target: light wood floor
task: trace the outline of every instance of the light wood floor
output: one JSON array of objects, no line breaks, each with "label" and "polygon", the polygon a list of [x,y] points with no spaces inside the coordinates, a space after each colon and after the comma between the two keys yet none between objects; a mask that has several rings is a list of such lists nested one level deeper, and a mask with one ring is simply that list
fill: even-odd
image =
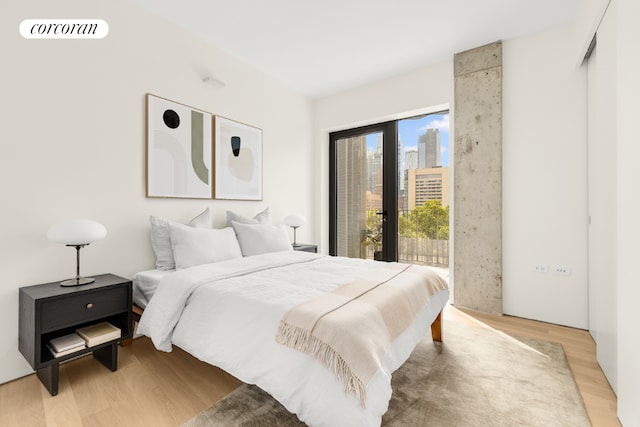
[{"label": "light wood floor", "polygon": [[[59,395],[51,397],[34,374],[0,386],[0,427],[57,426],[179,426],[240,385],[239,381],[221,370],[199,361],[180,349],[167,353],[156,351],[148,338],[139,338],[132,345],[120,348],[118,370],[114,374],[90,356],[77,359],[60,366]],[[444,319],[459,322],[480,322],[509,334],[562,343],[589,415],[594,426],[619,426],[616,414],[616,398],[595,360],[595,346],[588,332],[539,322],[506,316],[496,316],[448,307],[445,311]],[[446,344],[446,322],[443,339]]]}]

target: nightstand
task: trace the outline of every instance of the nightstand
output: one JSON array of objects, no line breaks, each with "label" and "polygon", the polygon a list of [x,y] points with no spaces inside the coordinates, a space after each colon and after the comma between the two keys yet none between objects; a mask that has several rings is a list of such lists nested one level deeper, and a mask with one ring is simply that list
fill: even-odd
[{"label": "nightstand", "polygon": [[317,249],[318,247],[317,245],[309,244],[296,244],[293,248],[294,250],[299,251],[303,251],[317,253]]},{"label": "nightstand", "polygon": [[[64,361],[91,352],[95,358],[112,371],[117,371],[117,361],[118,343],[132,335],[132,282],[116,275],[106,274],[94,276],[95,282],[90,284],[72,287],[62,287],[59,282],[55,282],[19,288],[19,350],[37,373],[37,376],[53,397],[58,391],[59,364]],[[121,338],[110,341],[56,358],[46,346],[51,339],[72,333],[78,328],[98,323],[105,321],[121,329]]]}]

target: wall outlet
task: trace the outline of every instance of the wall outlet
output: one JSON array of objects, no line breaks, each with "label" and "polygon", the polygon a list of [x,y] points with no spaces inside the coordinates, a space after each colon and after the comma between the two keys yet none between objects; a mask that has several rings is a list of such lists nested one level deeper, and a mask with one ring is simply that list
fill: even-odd
[{"label": "wall outlet", "polygon": [[571,274],[571,272],[569,268],[568,267],[560,266],[554,266],[551,273],[559,275],[563,275],[567,276]]},{"label": "wall outlet", "polygon": [[533,266],[533,271],[539,273],[546,273],[548,272],[548,268],[547,265],[541,264],[537,264]]}]

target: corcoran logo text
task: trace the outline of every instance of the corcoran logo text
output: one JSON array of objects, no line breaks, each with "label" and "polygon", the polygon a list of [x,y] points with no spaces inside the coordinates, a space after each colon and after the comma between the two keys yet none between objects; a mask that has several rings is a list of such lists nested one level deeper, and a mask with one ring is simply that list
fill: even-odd
[{"label": "corcoran logo text", "polygon": [[105,37],[109,31],[109,26],[104,20],[100,19],[26,19],[21,22],[19,29],[20,33],[24,38],[33,39],[100,39]]}]

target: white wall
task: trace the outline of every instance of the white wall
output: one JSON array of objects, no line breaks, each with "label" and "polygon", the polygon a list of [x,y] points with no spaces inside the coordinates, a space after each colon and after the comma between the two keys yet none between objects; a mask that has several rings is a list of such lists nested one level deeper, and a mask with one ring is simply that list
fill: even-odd
[{"label": "white wall", "polygon": [[617,385],[617,286],[611,286],[617,282],[617,271],[615,267],[618,258],[616,253],[617,227],[616,213],[617,209],[617,127],[612,125],[617,119],[616,69],[617,65],[616,50],[616,24],[615,7],[613,3],[597,31],[597,44],[586,64],[588,71],[588,125],[589,212],[589,330],[597,345],[597,360],[615,392]]},{"label": "white wall", "polygon": [[[572,26],[525,38],[503,42],[503,312],[507,314],[580,328],[588,329],[587,228],[586,89],[586,71],[578,66],[575,56],[575,40]],[[567,267],[571,275],[553,274],[554,267]],[[548,273],[534,273],[533,265],[546,265]]]},{"label": "white wall", "polygon": [[[80,217],[92,218],[106,225],[108,237],[82,250],[82,272],[86,275],[110,272],[130,278],[138,270],[152,268],[154,260],[149,243],[149,214],[186,222],[208,206],[214,213],[214,226],[223,226],[227,208],[251,215],[268,206],[276,223],[291,211],[307,216],[310,225],[299,229],[299,242],[314,242],[313,166],[311,101],[126,1],[88,2],[78,0],[57,2],[39,1],[13,3],[11,7],[4,7],[0,19],[2,50],[0,57],[0,83],[2,128],[0,162],[2,217],[0,232],[2,268],[0,287],[0,384],[32,371],[18,350],[18,287],[63,279],[75,274],[75,251],[47,241],[47,227],[62,220]],[[144,96],[147,92],[262,128],[264,201],[258,202],[145,199],[145,119]],[[111,28],[104,40],[24,40],[17,31],[23,18],[103,18]],[[226,82],[226,88],[217,89],[200,81],[207,73]]]},{"label": "white wall", "polygon": [[[637,302],[640,298],[640,285],[637,272],[638,242],[640,238],[640,204],[638,194],[640,146],[637,141],[640,130],[637,101],[640,96],[640,80],[636,77],[640,64],[640,53],[637,48],[640,32],[637,22],[640,15],[640,4],[635,0],[592,0],[584,3],[578,27],[578,45],[584,48],[597,30],[597,44],[594,56],[589,62],[589,121],[589,155],[597,158],[590,161],[590,165],[598,162],[598,169],[590,170],[590,177],[595,176],[611,186],[608,192],[598,187],[598,183],[590,183],[590,214],[602,217],[602,206],[609,208],[605,220],[612,223],[604,242],[613,254],[604,259],[597,259],[597,254],[593,254],[590,267],[590,322],[593,336],[596,341],[598,361],[617,394],[617,411],[620,422],[626,427],[640,426],[640,407],[638,403],[638,391],[640,387],[640,345],[637,328],[640,323],[640,312],[637,308]],[[599,224],[592,222],[589,239],[603,242],[603,235],[598,231]]]},{"label": "white wall", "polygon": [[624,427],[640,427],[640,405],[638,405],[638,392],[640,388],[640,344],[638,328],[640,324],[640,311],[637,306],[640,299],[640,282],[638,274],[638,243],[640,239],[640,201],[638,195],[640,147],[638,140],[640,133],[640,126],[638,102],[640,98],[640,80],[637,73],[640,68],[640,54],[637,43],[640,38],[640,28],[637,23],[640,16],[640,3],[636,0],[614,0],[616,4],[617,42],[617,143],[617,177],[618,187],[617,210],[617,298],[617,314],[618,336],[617,362],[618,372],[617,378],[618,416]]},{"label": "white wall", "polygon": [[584,57],[592,40],[592,39],[598,28],[609,5],[612,0],[584,0],[580,2],[580,7],[574,24],[575,30],[575,44],[574,58],[577,64],[583,64]]}]

